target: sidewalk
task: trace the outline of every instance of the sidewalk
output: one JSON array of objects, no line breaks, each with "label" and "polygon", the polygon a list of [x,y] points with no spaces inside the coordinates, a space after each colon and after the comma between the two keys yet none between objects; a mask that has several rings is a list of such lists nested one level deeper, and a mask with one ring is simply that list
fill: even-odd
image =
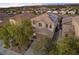
[{"label": "sidewalk", "polygon": [[2,48],[0,46],[0,54],[3,55],[20,55],[20,54],[15,52],[8,49]]}]

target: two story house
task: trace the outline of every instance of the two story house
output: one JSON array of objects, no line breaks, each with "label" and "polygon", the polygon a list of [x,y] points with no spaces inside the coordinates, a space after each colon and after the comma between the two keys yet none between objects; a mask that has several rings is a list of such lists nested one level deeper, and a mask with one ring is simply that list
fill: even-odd
[{"label": "two story house", "polygon": [[25,19],[30,20],[33,28],[34,34],[35,32],[38,37],[39,37],[43,36],[42,37],[46,36],[50,38],[52,38],[54,33],[55,28],[57,25],[58,20],[58,16],[49,12],[50,13],[45,13],[38,16],[34,15],[30,13],[31,14],[25,13],[17,15],[15,15],[15,16],[10,18],[10,20],[9,20],[12,25],[14,23],[15,25],[17,21]]},{"label": "two story house", "polygon": [[26,13],[19,14],[14,16],[9,19],[9,22],[12,24],[16,24],[18,22],[16,21],[25,20],[29,20],[37,15],[33,14],[33,13],[24,12]]},{"label": "two story house", "polygon": [[31,19],[31,21],[33,28],[34,32],[39,36],[41,35],[42,36],[46,36],[50,38],[52,38],[53,35],[55,30],[56,24],[57,26],[58,16],[57,15],[50,13],[45,13],[43,14],[38,16]]}]

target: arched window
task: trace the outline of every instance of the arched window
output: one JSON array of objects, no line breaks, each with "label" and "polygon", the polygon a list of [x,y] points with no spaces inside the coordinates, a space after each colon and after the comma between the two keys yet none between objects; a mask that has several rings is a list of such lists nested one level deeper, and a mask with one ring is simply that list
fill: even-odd
[{"label": "arched window", "polygon": [[46,24],[46,28],[48,28],[48,24]]},{"label": "arched window", "polygon": [[35,21],[33,19],[33,24],[35,24]]},{"label": "arched window", "polygon": [[42,23],[39,23],[39,27],[42,27]]},{"label": "arched window", "polygon": [[52,28],[52,25],[48,26],[51,28]]}]

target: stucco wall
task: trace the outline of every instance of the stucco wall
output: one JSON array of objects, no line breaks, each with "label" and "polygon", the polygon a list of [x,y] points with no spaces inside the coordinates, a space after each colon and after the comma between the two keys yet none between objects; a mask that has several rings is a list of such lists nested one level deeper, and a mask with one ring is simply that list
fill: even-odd
[{"label": "stucco wall", "polygon": [[[45,28],[52,32],[53,32],[54,28],[54,23],[52,21],[52,23],[45,23],[45,22],[40,20],[40,21],[34,23],[36,24],[33,24],[33,21],[37,20],[35,19],[36,20],[31,20],[32,26],[38,29],[42,29]],[[39,23],[43,24],[41,25],[43,26],[39,27]],[[46,24],[49,26],[47,27],[46,28]],[[53,28],[50,28],[50,24],[52,27]]]},{"label": "stucco wall", "polygon": [[72,24],[74,25],[75,33],[76,36],[79,37],[79,23],[74,20],[72,20]]},{"label": "stucco wall", "polygon": [[[55,25],[53,21],[52,21],[48,18],[43,18],[39,19],[39,17],[37,18],[31,19],[32,26],[35,27],[35,32],[39,34],[47,36],[46,35],[49,37],[52,37],[53,35],[53,33],[55,29]],[[41,25],[43,26],[39,27],[39,23],[43,24]],[[34,20],[35,24],[33,24],[33,22]],[[46,25],[47,23],[48,27],[46,27]],[[52,28],[50,28],[50,26],[51,24]]]}]

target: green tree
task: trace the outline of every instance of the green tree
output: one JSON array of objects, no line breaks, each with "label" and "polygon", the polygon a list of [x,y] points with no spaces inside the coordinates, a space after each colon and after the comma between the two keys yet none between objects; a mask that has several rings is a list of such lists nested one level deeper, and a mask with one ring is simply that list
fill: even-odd
[{"label": "green tree", "polygon": [[4,40],[4,42],[6,42],[9,46],[9,42],[11,39],[15,40],[15,42],[19,44],[19,47],[23,48],[27,48],[30,42],[30,38],[32,35],[32,28],[30,20],[21,20],[20,22],[19,20],[17,24],[12,24],[8,23],[6,24],[1,28],[0,29],[0,38]]},{"label": "green tree", "polygon": [[4,44],[4,47],[7,48],[9,47],[9,42],[10,36],[8,32],[5,28],[0,28],[0,39],[3,40]]},{"label": "green tree", "polygon": [[49,54],[53,54],[66,55],[64,54],[68,55],[79,54],[79,39],[73,36],[69,37],[66,37],[63,39],[58,40],[56,46],[55,44],[55,49],[52,49],[49,53]]},{"label": "green tree", "polygon": [[70,38],[68,37],[64,39],[59,41],[57,44],[58,54],[76,54],[76,52],[74,48],[75,46],[74,38]]}]

